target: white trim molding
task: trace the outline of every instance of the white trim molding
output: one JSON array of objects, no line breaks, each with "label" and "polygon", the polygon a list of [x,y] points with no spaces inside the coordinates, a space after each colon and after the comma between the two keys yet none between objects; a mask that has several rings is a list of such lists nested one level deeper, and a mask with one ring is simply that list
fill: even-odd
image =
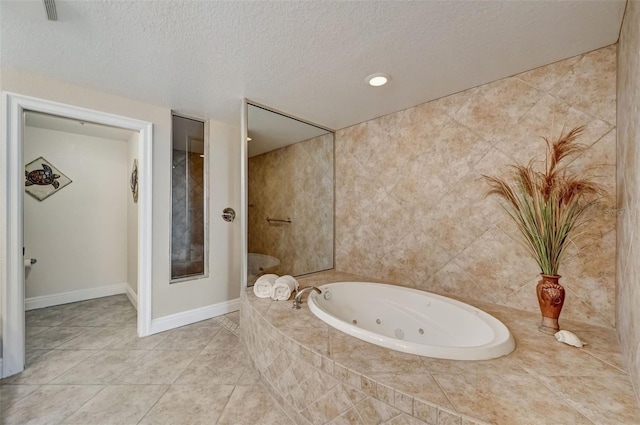
[{"label": "white trim molding", "polygon": [[3,349],[2,356],[3,362],[2,377],[10,376],[23,370],[25,357],[24,280],[24,266],[22,255],[23,237],[22,233],[23,225],[22,209],[23,191],[23,165],[21,144],[22,134],[22,120],[23,106],[12,97],[6,93],[3,97],[4,115],[4,131],[2,143],[4,147],[0,156],[1,160],[0,193],[4,193],[4,197],[1,201],[4,214],[0,214],[3,235],[0,252],[4,255],[4,271],[1,277],[2,293],[2,344]]},{"label": "white trim molding", "polygon": [[131,286],[128,283],[126,286],[126,294],[129,300],[133,306],[137,311],[138,307],[138,296]]},{"label": "white trim molding", "polygon": [[24,165],[22,155],[22,140],[23,112],[32,111],[139,131],[139,142],[138,257],[138,281],[139,285],[138,328],[139,337],[149,335],[151,326],[152,218],[152,167],[153,127],[152,123],[56,102],[7,92],[2,92],[3,130],[0,145],[0,208],[4,213],[0,215],[0,253],[3,257],[0,261],[5,266],[0,275],[0,284],[2,292],[2,353],[3,365],[0,377],[6,377],[20,372],[24,369],[25,351],[25,309],[23,247],[23,225]]},{"label": "white trim molding", "polygon": [[175,328],[187,325],[209,319],[236,311],[240,310],[240,298],[231,300],[187,311],[166,316],[152,320],[151,325],[151,333],[154,334]]},{"label": "white trim molding", "polygon": [[243,99],[241,111],[241,139],[240,143],[241,149],[241,206],[240,210],[241,220],[241,244],[240,242],[241,268],[240,272],[241,280],[241,291],[247,288],[248,282],[247,269],[248,271],[248,140],[248,104],[247,99]]},{"label": "white trim molding", "polygon": [[30,310],[65,304],[93,299],[103,297],[121,294],[126,294],[129,287],[128,283],[121,283],[92,288],[66,292],[56,294],[27,298],[25,301],[25,310]]}]

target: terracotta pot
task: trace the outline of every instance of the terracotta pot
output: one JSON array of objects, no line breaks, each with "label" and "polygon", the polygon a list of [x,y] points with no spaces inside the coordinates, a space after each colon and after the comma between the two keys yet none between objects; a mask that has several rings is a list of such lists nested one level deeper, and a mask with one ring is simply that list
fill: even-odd
[{"label": "terracotta pot", "polygon": [[558,320],[562,308],[564,303],[565,295],[565,290],[558,282],[561,276],[550,276],[541,274],[541,279],[537,285],[536,290],[539,304],[542,315],[542,321],[538,328],[542,332],[548,334],[554,334],[560,330]]}]

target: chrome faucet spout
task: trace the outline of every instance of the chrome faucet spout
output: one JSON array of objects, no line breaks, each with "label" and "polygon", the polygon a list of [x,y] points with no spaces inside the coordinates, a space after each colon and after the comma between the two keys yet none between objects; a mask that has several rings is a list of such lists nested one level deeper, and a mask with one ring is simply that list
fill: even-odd
[{"label": "chrome faucet spout", "polygon": [[323,293],[320,289],[314,286],[309,286],[297,291],[294,299],[292,308],[295,309],[300,309],[300,305],[303,303],[302,298],[303,294],[310,291],[314,291],[319,294]]}]

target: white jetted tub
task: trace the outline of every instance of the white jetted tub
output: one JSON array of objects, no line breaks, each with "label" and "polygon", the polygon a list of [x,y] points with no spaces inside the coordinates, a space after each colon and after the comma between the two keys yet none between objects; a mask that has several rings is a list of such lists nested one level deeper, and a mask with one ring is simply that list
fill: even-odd
[{"label": "white jetted tub", "polygon": [[361,282],[340,282],[320,286],[321,294],[313,292],[308,299],[309,308],[317,317],[337,329],[360,339],[386,348],[427,357],[457,360],[485,360],[507,355],[515,349],[515,342],[508,328],[496,318],[472,306],[446,297],[419,290],[385,284]]}]

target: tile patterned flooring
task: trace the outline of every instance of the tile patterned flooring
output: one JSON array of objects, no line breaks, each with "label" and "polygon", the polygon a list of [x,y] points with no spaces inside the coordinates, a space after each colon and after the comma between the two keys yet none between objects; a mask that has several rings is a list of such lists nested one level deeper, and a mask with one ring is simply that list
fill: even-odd
[{"label": "tile patterned flooring", "polygon": [[217,425],[293,424],[265,390],[248,362],[237,334],[239,316],[237,312],[140,339],[136,333],[136,312],[124,294],[26,312],[26,355],[27,367],[24,372],[0,381],[0,425],[51,424],[106,425],[110,424],[133,425],[174,425],[187,424]]}]

